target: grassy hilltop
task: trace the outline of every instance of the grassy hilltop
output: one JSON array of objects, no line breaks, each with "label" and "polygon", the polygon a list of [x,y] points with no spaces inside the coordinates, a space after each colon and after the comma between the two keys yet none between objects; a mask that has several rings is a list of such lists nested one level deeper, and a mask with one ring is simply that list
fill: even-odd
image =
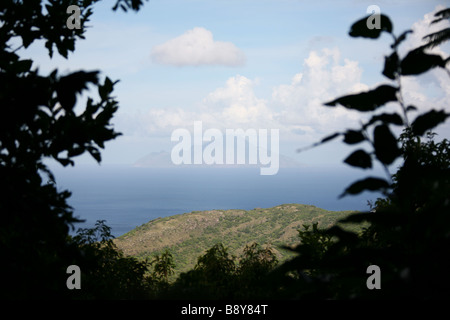
[{"label": "grassy hilltop", "polygon": [[256,208],[252,210],[221,210],[195,211],[153,220],[138,227],[114,240],[115,244],[127,255],[143,258],[150,258],[166,249],[172,253],[176,267],[176,274],[190,270],[195,266],[198,257],[217,243],[222,243],[232,255],[239,256],[246,245],[255,242],[261,245],[271,245],[280,261],[289,257],[290,253],[279,246],[292,246],[299,243],[298,230],[303,228],[304,224],[311,225],[317,221],[319,228],[325,228],[334,224],[340,219],[351,213],[353,211],[328,211],[311,205],[291,204],[284,204],[271,208]]}]

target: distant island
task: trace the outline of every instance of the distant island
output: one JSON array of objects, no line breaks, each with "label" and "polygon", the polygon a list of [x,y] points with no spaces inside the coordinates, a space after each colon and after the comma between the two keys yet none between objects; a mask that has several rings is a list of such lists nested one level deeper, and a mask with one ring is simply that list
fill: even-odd
[{"label": "distant island", "polygon": [[160,253],[167,249],[173,254],[176,274],[192,269],[196,263],[198,257],[217,243],[221,243],[230,250],[231,255],[239,256],[246,245],[256,242],[261,245],[271,245],[280,262],[293,255],[289,251],[282,249],[281,246],[294,246],[299,243],[298,230],[303,228],[303,225],[311,225],[317,221],[319,228],[325,228],[335,224],[341,219],[355,211],[328,211],[311,205],[293,204],[284,204],[271,208],[256,208],[252,210],[221,210],[195,211],[152,220],[115,239],[115,243],[126,255],[144,259]]}]

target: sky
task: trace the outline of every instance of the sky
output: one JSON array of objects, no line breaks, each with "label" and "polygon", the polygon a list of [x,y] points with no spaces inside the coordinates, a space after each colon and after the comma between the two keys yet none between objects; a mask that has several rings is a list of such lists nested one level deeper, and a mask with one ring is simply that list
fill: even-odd
[{"label": "sky", "polygon": [[[58,67],[62,74],[79,70],[100,70],[102,75],[119,81],[113,93],[121,105],[112,122],[122,136],[108,143],[102,154],[103,164],[132,164],[151,152],[170,151],[174,146],[171,136],[174,130],[182,128],[193,132],[194,122],[201,121],[204,129],[217,129],[224,133],[226,129],[279,129],[279,152],[306,166],[331,166],[340,164],[351,149],[338,141],[301,153],[295,150],[309,145],[334,132],[358,127],[363,115],[340,107],[330,108],[322,105],[340,96],[363,91],[391,81],[381,75],[385,56],[389,54],[392,40],[386,33],[377,40],[352,38],[347,34],[352,23],[368,15],[367,8],[374,4],[393,21],[395,35],[412,28],[414,32],[400,48],[401,53],[421,44],[421,37],[437,29],[429,28],[433,12],[448,6],[449,2],[428,0],[358,1],[250,0],[151,0],[138,12],[111,11],[113,1],[103,1],[95,5],[85,40],[77,41],[75,52],[65,59],[56,55],[50,59],[41,42],[21,51],[22,57],[32,57],[41,73],[46,74]],[[404,98],[407,104],[416,105],[422,112],[432,107],[449,111],[450,83],[446,71],[436,69],[418,77],[403,77],[402,82]],[[438,129],[439,137],[450,138],[450,126],[448,122]],[[434,50],[447,58],[449,44]],[[95,163],[89,156],[81,156],[75,163]],[[446,22],[435,26],[440,29],[446,26]]]}]

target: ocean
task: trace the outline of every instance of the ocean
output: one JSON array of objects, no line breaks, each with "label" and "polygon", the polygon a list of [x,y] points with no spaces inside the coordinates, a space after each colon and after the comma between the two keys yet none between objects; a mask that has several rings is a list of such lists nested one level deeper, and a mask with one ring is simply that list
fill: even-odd
[{"label": "ocean", "polygon": [[259,175],[259,168],[214,168],[204,167],[164,168],[141,168],[123,165],[97,166],[78,165],[72,168],[60,168],[52,169],[55,175],[58,189],[71,191],[72,195],[68,201],[74,210],[74,216],[86,221],[75,225],[75,229],[92,227],[97,220],[106,220],[106,224],[111,227],[113,236],[117,237],[153,219],[195,211],[218,209],[242,209],[267,208],[287,203],[307,204],[334,211],[347,210],[368,210],[367,200],[376,200],[379,194],[373,193],[364,193],[357,196],[338,197],[350,183],[367,176],[365,172],[351,168],[327,168],[323,167],[281,168],[276,175],[266,176]]}]

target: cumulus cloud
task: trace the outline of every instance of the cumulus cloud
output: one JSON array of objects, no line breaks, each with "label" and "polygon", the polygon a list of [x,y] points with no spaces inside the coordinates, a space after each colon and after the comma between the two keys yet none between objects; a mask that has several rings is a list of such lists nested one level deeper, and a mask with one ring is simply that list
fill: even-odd
[{"label": "cumulus cloud", "polygon": [[291,132],[304,135],[314,135],[341,129],[343,125],[355,125],[360,118],[360,114],[345,109],[341,107],[333,108],[323,107],[324,103],[339,96],[363,91],[370,89],[367,85],[361,82],[362,71],[357,62],[346,59],[342,62],[339,49],[324,49],[319,52],[311,51],[309,55],[304,61],[304,65],[302,71],[293,76],[290,84],[283,84],[273,88],[271,104],[278,108],[277,120],[286,127],[291,128]]},{"label": "cumulus cloud", "polygon": [[[140,128],[153,135],[164,131],[166,135],[177,128],[191,128],[195,121],[202,121],[206,127],[223,129],[230,128],[240,128],[244,129],[253,128],[260,128],[263,124],[265,128],[272,127],[274,124],[272,116],[272,112],[269,108],[266,100],[257,97],[254,90],[255,81],[240,75],[236,75],[228,79],[223,86],[216,89],[211,92],[201,101],[196,109],[183,109],[178,107],[168,108],[154,108],[138,115],[136,121],[142,124]],[[139,129],[135,126],[133,130]]]},{"label": "cumulus cloud", "polygon": [[228,79],[224,87],[219,88],[210,93],[202,102],[209,109],[216,110],[215,114],[217,118],[220,118],[222,123],[245,125],[255,125],[270,122],[272,119],[271,111],[267,105],[267,101],[256,97],[253,88],[255,82],[241,75],[237,75]]},{"label": "cumulus cloud", "polygon": [[342,107],[328,108],[323,106],[324,102],[349,93],[354,93],[369,89],[369,87],[360,82],[362,71],[357,62],[346,59],[341,60],[339,49],[324,49],[320,51],[311,51],[299,73],[293,74],[291,82],[274,87],[269,97],[265,99],[258,96],[255,91],[258,82],[241,75],[237,75],[227,79],[224,85],[212,91],[199,102],[197,108],[186,109],[178,108],[152,109],[145,115],[140,115],[140,121],[144,122],[148,132],[154,133],[163,131],[167,133],[176,128],[190,128],[194,121],[202,121],[205,127],[223,128],[277,128],[286,135],[305,138],[310,141],[320,138],[331,130],[339,130],[352,123],[357,124],[360,117],[360,113],[349,111]]},{"label": "cumulus cloud", "polygon": [[245,62],[245,54],[231,42],[214,41],[212,32],[201,27],[197,27],[187,31],[183,34],[160,45],[153,47],[151,54],[152,60],[157,63],[178,66],[222,65],[227,66],[242,66]]},{"label": "cumulus cloud", "polygon": [[[323,106],[325,102],[344,95],[366,91],[380,84],[374,83],[367,85],[361,81],[363,70],[357,61],[343,58],[338,48],[327,48],[320,50],[312,50],[297,71],[292,73],[290,82],[277,85],[263,99],[254,92],[259,82],[239,74],[228,78],[224,84],[204,97],[195,108],[150,109],[146,115],[140,115],[139,121],[145,124],[147,132],[155,133],[165,131],[166,135],[176,128],[190,128],[195,121],[203,121],[205,127],[216,128],[280,128],[280,138],[299,139],[304,142],[315,142],[326,134],[352,127],[359,128],[362,114],[340,106],[332,108]],[[162,63],[177,65],[223,64],[232,66],[242,62],[243,55],[233,44],[214,41],[211,32],[201,28],[196,28],[153,49],[153,58]],[[443,70],[436,68],[419,77],[402,77],[403,97],[407,105],[413,104],[423,111],[430,108],[448,109],[447,102],[450,98],[450,86],[447,73]],[[435,30],[428,27],[434,16],[431,12],[411,27],[414,31],[402,45],[404,52],[423,44],[422,37]],[[441,48],[434,48],[433,53],[441,53]],[[397,107],[392,103],[391,108]]]}]

